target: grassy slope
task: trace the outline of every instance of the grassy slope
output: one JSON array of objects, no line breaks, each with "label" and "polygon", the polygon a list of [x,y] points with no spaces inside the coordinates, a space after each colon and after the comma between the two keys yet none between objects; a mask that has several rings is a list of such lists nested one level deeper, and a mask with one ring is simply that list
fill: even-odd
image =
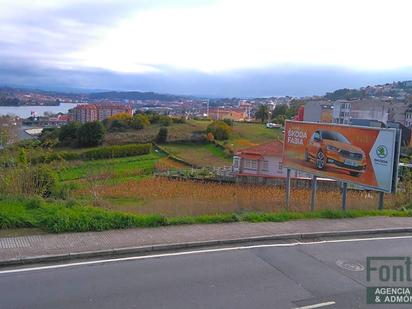
[{"label": "grassy slope", "polygon": [[212,144],[167,144],[162,146],[168,151],[175,156],[180,158],[193,165],[198,166],[226,166],[231,164],[231,159],[227,157],[222,149]]},{"label": "grassy slope", "polygon": [[[191,164],[199,166],[224,166],[230,164],[230,158],[225,157],[224,152],[217,148],[211,145],[204,145],[188,144],[178,145],[172,141],[177,141],[188,140],[192,134],[199,134],[205,131],[210,121],[205,121],[190,120],[183,124],[173,124],[168,127],[170,144],[166,146],[167,150]],[[260,144],[269,142],[276,138],[279,138],[283,135],[280,129],[267,129],[264,124],[256,123],[234,123],[233,133],[227,143],[232,146],[235,151],[239,149],[245,148]],[[105,144],[121,144],[139,142],[147,142],[152,140],[156,137],[161,125],[152,125],[142,131],[130,130],[123,132],[108,133],[105,139]]]},{"label": "grassy slope", "polygon": [[282,138],[282,131],[279,129],[270,129],[266,128],[264,124],[256,123],[235,123],[233,133],[228,142],[228,143],[233,145],[234,149],[237,150],[265,143],[272,141],[277,138]]},{"label": "grassy slope", "polygon": [[122,158],[87,161],[81,161],[59,172],[60,180],[64,181],[80,179],[92,175],[104,173],[114,173],[118,176],[129,175],[142,170],[148,171],[153,170],[155,163],[163,156],[154,152],[146,155]]},{"label": "grassy slope", "polygon": [[295,213],[291,212],[275,213],[238,213],[219,215],[191,216],[166,218],[158,215],[135,215],[116,212],[111,212],[91,207],[81,206],[71,202],[43,201],[35,199],[30,200],[24,199],[12,199],[2,198],[0,201],[0,229],[17,228],[38,228],[48,232],[58,233],[67,232],[99,231],[104,230],[138,227],[151,227],[180,224],[211,223],[243,222],[282,222],[291,220],[325,218],[335,219],[344,218],[351,218],[367,216],[397,216],[408,217],[412,216],[412,210],[396,210],[370,211],[354,210],[345,212],[329,210],[306,213]]},{"label": "grassy slope", "polygon": [[[109,145],[119,144],[136,143],[149,142],[154,140],[158,133],[161,126],[160,124],[155,124],[148,127],[142,130],[127,130],[123,132],[110,132],[106,134],[105,140],[105,144],[111,144]],[[172,124],[166,128],[168,128],[169,139],[173,141],[178,140],[182,140],[190,138],[190,135],[204,132],[207,126],[210,122],[206,121],[202,121],[190,120],[183,124]]]}]

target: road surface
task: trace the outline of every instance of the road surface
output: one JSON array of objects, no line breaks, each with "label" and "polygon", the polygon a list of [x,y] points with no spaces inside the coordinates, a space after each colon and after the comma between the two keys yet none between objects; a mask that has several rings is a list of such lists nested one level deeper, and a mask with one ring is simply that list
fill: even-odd
[{"label": "road surface", "polygon": [[[120,258],[115,261],[89,261],[58,265],[25,266],[31,269],[0,269],[0,308],[174,308],[178,309],[189,308],[323,308],[382,308],[382,306],[366,305],[366,272],[362,269],[368,256],[412,256],[412,236],[410,237],[386,238],[371,240],[340,240],[321,243],[296,243],[257,245],[246,248],[204,249],[194,252],[180,252],[153,256]],[[354,265],[358,267],[342,267],[342,265]]]}]

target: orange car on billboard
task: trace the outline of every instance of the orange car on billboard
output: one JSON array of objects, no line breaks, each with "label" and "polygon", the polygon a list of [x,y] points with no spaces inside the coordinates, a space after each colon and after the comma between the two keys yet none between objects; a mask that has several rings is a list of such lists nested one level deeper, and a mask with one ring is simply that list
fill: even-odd
[{"label": "orange car on billboard", "polygon": [[360,148],[353,145],[351,143],[343,134],[334,131],[318,130],[313,133],[306,146],[305,153],[305,161],[312,161],[317,169],[322,170],[328,166],[332,166],[341,170],[349,172],[350,175],[354,176],[358,176],[366,170],[366,159],[364,151]]}]

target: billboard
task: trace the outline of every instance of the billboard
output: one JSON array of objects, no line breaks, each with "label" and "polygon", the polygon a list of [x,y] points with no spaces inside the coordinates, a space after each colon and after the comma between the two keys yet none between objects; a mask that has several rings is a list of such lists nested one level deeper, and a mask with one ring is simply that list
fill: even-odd
[{"label": "billboard", "polygon": [[372,189],[388,192],[392,192],[394,172],[394,163],[399,155],[396,142],[397,130],[393,129],[349,126],[345,125],[291,121],[286,121],[283,160],[283,165],[288,168],[299,170],[319,176],[359,185]]}]

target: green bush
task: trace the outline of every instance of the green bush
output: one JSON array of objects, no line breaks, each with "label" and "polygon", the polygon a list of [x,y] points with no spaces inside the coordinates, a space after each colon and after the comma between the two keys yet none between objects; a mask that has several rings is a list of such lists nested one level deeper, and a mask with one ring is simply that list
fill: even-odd
[{"label": "green bush", "polygon": [[102,147],[98,148],[86,151],[80,156],[84,159],[100,159],[115,158],[142,155],[150,153],[152,149],[152,144],[131,144],[129,145],[114,146]]},{"label": "green bush", "polygon": [[163,143],[167,142],[168,134],[168,129],[165,127],[161,127],[156,138],[156,141],[159,143]]},{"label": "green bush", "polygon": [[137,114],[135,115],[134,115],[130,123],[130,126],[133,128],[138,130],[143,129],[151,124],[150,123],[149,117],[143,114]]},{"label": "green bush", "polygon": [[75,121],[71,122],[66,125],[62,126],[58,132],[58,136],[59,142],[63,145],[67,146],[74,145],[77,141],[77,132],[81,125],[79,122]]},{"label": "green bush", "polygon": [[87,146],[85,147],[101,145],[100,144],[104,141],[103,140],[105,133],[105,129],[102,123],[98,121],[93,121],[95,122],[89,122],[84,124],[80,127],[78,128],[77,133],[77,141],[80,146]]},{"label": "green bush", "polygon": [[210,133],[213,134],[215,140],[225,140],[229,138],[233,130],[232,129],[226,122],[222,121],[218,120],[220,121],[215,121],[208,125],[206,132],[206,133]]},{"label": "green bush", "polygon": [[40,165],[42,166],[37,166],[30,169],[30,172],[27,178],[33,184],[30,184],[34,187],[35,191],[34,193],[40,196],[45,197],[49,197],[55,189],[57,182],[57,176],[54,170],[52,170],[49,166],[45,165]]}]

